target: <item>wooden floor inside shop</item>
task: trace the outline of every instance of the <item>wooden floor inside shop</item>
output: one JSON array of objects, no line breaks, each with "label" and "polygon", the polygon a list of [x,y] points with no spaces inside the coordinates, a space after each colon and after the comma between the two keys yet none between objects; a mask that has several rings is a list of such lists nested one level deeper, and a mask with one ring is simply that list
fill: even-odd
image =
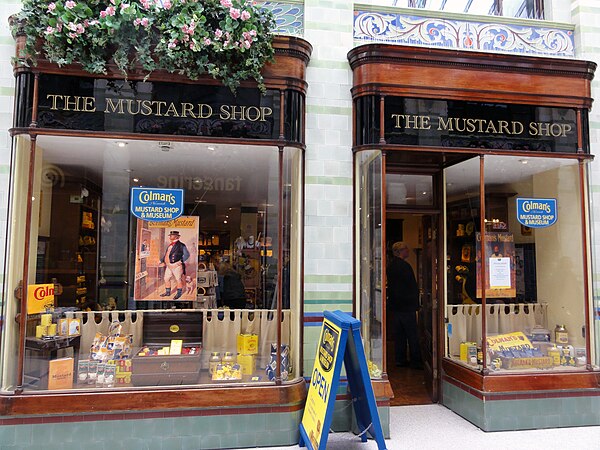
[{"label": "wooden floor inside shop", "polygon": [[424,371],[419,369],[415,369],[408,367],[396,367],[394,363],[394,341],[387,341],[387,371],[389,380],[395,397],[390,402],[391,406],[423,405],[432,403],[431,399],[427,391],[424,378]]}]

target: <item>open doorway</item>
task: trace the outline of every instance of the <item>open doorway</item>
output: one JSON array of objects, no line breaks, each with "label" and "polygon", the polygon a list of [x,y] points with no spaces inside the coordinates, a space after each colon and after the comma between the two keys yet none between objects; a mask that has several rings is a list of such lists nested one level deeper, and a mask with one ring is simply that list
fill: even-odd
[{"label": "open doorway", "polygon": [[[395,396],[391,402],[392,406],[427,404],[437,401],[437,355],[435,351],[437,341],[435,324],[437,313],[434,308],[436,295],[437,234],[436,230],[437,214],[388,211],[386,219],[386,235],[387,287],[388,285],[386,340],[387,374]],[[417,306],[402,307],[394,306],[393,301],[405,302],[405,297],[393,299],[395,289],[390,289],[391,284],[398,281],[390,279],[398,274],[397,270],[391,267],[395,264],[404,264],[394,260],[394,255],[407,263],[414,274],[417,287]],[[409,343],[415,333],[420,357],[416,357]],[[413,309],[418,309],[415,313],[416,330],[410,325]],[[403,246],[404,250],[393,252],[394,244],[401,242],[402,246],[396,244],[396,251]],[[405,345],[406,351],[400,351],[398,345]]]}]

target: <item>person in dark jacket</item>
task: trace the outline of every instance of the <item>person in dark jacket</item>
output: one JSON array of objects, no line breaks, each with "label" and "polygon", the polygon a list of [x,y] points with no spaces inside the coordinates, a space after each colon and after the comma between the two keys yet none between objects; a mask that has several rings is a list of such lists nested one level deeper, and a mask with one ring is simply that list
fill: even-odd
[{"label": "person in dark jacket", "polygon": [[231,309],[244,309],[246,306],[246,299],[245,288],[240,275],[237,271],[235,271],[229,263],[225,262],[220,264],[218,272],[219,277],[220,301],[222,305]]},{"label": "person in dark jacket", "polygon": [[419,308],[419,290],[413,269],[406,260],[409,255],[410,250],[407,244],[403,242],[397,242],[392,245],[393,258],[387,272],[387,290],[388,294],[387,309],[392,313],[395,332],[395,361],[397,366],[404,367],[409,365],[407,354],[407,344],[410,351],[410,367],[422,369],[422,363],[416,316],[416,312]]},{"label": "person in dark jacket", "polygon": [[169,236],[170,243],[160,259],[160,265],[166,267],[164,276],[165,288],[165,292],[159,295],[162,297],[169,297],[171,294],[171,287],[172,279],[176,280],[177,290],[176,294],[173,298],[173,300],[179,299],[183,293],[185,269],[185,262],[191,256],[185,244],[180,241],[180,233],[177,231],[170,231]]}]

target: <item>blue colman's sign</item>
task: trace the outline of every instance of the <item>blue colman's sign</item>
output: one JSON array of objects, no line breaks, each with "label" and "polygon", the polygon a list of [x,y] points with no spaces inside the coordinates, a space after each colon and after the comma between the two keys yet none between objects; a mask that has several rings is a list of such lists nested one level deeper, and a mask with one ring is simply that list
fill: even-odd
[{"label": "blue colman's sign", "polygon": [[544,228],[553,225],[557,220],[557,203],[556,199],[530,198],[517,198],[516,200],[517,218],[518,222],[530,228]]},{"label": "blue colman's sign", "polygon": [[183,189],[168,189],[139,187],[133,187],[131,190],[131,204],[130,208],[133,215],[140,219],[151,221],[167,221],[175,219],[182,215],[184,204],[184,193]]}]

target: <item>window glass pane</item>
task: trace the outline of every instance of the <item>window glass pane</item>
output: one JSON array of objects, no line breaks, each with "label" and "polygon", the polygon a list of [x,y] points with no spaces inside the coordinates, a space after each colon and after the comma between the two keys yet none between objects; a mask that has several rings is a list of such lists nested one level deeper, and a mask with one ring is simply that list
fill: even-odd
[{"label": "window glass pane", "polygon": [[[29,313],[25,355],[26,389],[42,389],[199,384],[238,381],[246,383],[272,381],[276,374],[274,359],[277,337],[279,214],[279,150],[273,147],[166,142],[52,137],[38,137],[30,282],[55,286],[54,312]],[[281,153],[284,178],[282,288],[282,378],[292,377],[293,367],[299,367],[292,343],[297,340],[298,326],[291,326],[290,308],[299,306],[300,252],[298,233],[302,201],[301,193],[302,151],[287,148]],[[130,209],[132,186],[149,193],[152,188],[183,189],[183,214],[172,222],[135,218]],[[64,378],[65,385],[52,385],[53,378]]]},{"label": "window glass pane", "polygon": [[357,273],[357,284],[360,288],[359,297],[360,316],[366,356],[369,363],[369,370],[372,378],[380,378],[383,370],[383,324],[382,287],[382,155],[380,151],[364,151],[358,153],[356,163],[357,170],[356,177],[357,182],[355,186],[357,201],[356,221],[357,225],[356,235],[357,249],[359,253]]},{"label": "window glass pane", "polygon": [[[478,258],[478,270],[485,259],[486,316],[489,368],[496,373],[529,370],[578,370],[586,366],[584,330],[586,301],[584,295],[583,255],[581,229],[581,204],[579,184],[579,167],[577,161],[560,159],[490,156],[485,158],[486,233],[484,258]],[[477,290],[478,302],[483,292],[480,283]],[[477,251],[479,256],[483,244],[477,240]]]},{"label": "window glass pane", "polygon": [[446,330],[448,346],[446,356],[475,368],[476,364],[470,365],[470,360],[467,356],[465,343],[472,342],[476,354],[477,344],[481,342],[482,325],[481,316],[481,307],[477,305],[476,286],[476,235],[479,231],[479,217],[480,203],[479,199],[480,183],[480,159],[475,157],[445,169],[446,213],[447,282],[446,317],[448,325]]},{"label": "window glass pane", "polygon": [[475,1],[469,0],[372,0],[364,2],[372,5],[381,6],[395,6],[403,8],[415,8],[424,9],[432,11],[443,11],[453,13],[461,13],[479,15],[500,15],[508,17],[535,18],[540,18],[539,3],[535,0],[479,0]]},{"label": "window glass pane", "polygon": [[388,173],[386,176],[386,191],[387,203],[391,205],[433,206],[433,195],[432,176],[428,175],[413,175]]}]

